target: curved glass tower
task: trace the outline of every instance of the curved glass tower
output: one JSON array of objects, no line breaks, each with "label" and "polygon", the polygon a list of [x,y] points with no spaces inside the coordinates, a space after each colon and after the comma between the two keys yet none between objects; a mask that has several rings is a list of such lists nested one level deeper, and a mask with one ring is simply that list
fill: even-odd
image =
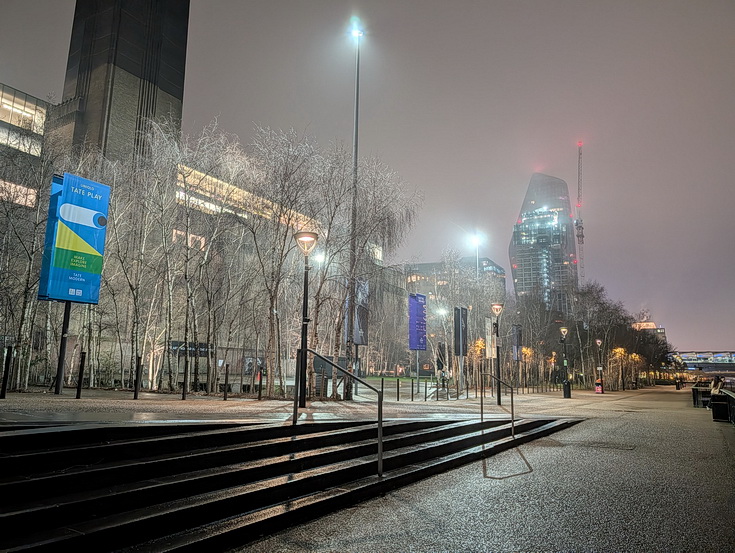
[{"label": "curved glass tower", "polygon": [[538,173],[533,173],[514,229],[509,251],[513,283],[516,297],[531,294],[539,296],[549,310],[568,313],[570,292],[578,287],[577,262],[573,215],[567,183],[561,179]]}]

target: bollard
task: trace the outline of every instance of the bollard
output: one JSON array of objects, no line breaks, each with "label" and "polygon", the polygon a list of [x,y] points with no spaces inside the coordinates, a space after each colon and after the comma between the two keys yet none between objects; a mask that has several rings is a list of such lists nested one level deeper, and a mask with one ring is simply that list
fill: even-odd
[{"label": "bollard", "polygon": [[413,403],[414,399],[414,392],[413,381],[412,377],[410,381],[411,389],[411,400]]},{"label": "bollard", "polygon": [[425,397],[424,399],[426,403],[428,396],[428,379],[426,379],[424,380],[425,386]]},{"label": "bollard", "polygon": [[134,399],[138,399],[139,392],[141,384],[142,374],[142,361],[141,356],[136,356],[136,376],[134,386]]},{"label": "bollard", "polygon": [[396,393],[397,395],[396,400],[397,402],[400,401],[400,379],[398,378],[396,378]]},{"label": "bollard", "polygon": [[229,364],[225,364],[225,373],[224,392],[224,396],[223,400],[227,402],[228,396],[228,384],[229,368]]},{"label": "bollard", "polygon": [[85,361],[86,357],[86,352],[82,351],[80,354],[79,368],[76,395],[76,399],[80,399],[81,395],[83,379]]},{"label": "bollard", "polygon": [[13,346],[7,346],[6,353],[4,368],[2,379],[2,386],[0,390],[0,399],[5,399],[6,395],[8,382],[12,359],[13,353]]}]

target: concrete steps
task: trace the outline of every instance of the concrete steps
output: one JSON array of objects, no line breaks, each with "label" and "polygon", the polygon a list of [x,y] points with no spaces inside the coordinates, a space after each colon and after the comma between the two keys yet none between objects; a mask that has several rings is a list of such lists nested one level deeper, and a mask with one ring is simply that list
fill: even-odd
[{"label": "concrete steps", "polygon": [[111,429],[107,441],[94,443],[99,430],[81,427],[77,433],[66,430],[65,439],[51,448],[38,447],[48,429],[37,434],[35,442],[14,432],[0,434],[0,495],[5,499],[0,506],[0,548],[9,551],[56,551],[74,548],[84,551],[223,551],[248,542],[270,532],[307,520],[551,433],[580,421],[571,419],[518,419],[513,440],[509,420],[471,421],[393,420],[384,424],[384,477],[377,477],[377,426],[371,421],[288,425],[265,425],[182,428],[178,434],[171,424],[167,431],[142,427],[137,438],[128,425],[126,430]]}]

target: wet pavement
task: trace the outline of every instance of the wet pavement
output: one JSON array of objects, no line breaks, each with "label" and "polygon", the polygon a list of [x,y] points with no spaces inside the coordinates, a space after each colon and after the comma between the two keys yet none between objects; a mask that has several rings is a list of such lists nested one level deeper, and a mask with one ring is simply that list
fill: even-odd
[{"label": "wet pavement", "polygon": [[[691,390],[659,387],[600,395],[576,389],[568,400],[558,392],[518,395],[514,398],[516,416],[531,417],[545,415],[582,417],[585,421],[569,429],[395,491],[378,498],[267,537],[239,549],[240,553],[340,552],[735,552],[735,425],[712,421],[711,411],[692,407]],[[131,392],[83,391],[83,399],[76,400],[72,389],[59,396],[47,393],[10,394],[0,402],[0,424],[63,422],[118,423],[130,421],[179,422],[225,420],[290,424],[294,403],[192,395],[184,402],[177,396],[143,393],[134,401]],[[479,399],[466,400],[386,402],[384,418],[479,417]],[[326,420],[375,417],[376,409],[372,401],[314,402],[300,414],[300,420]],[[504,396],[499,407],[491,397],[484,400],[487,417],[507,417],[510,397]]]}]

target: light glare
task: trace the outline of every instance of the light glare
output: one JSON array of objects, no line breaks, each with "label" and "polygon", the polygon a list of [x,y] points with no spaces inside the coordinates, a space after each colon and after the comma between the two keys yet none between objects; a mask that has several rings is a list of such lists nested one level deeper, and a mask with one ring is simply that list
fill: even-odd
[{"label": "light glare", "polygon": [[362,37],[364,33],[362,31],[359,17],[353,16],[351,19],[351,24],[352,28],[351,33],[353,37],[358,38]]}]

